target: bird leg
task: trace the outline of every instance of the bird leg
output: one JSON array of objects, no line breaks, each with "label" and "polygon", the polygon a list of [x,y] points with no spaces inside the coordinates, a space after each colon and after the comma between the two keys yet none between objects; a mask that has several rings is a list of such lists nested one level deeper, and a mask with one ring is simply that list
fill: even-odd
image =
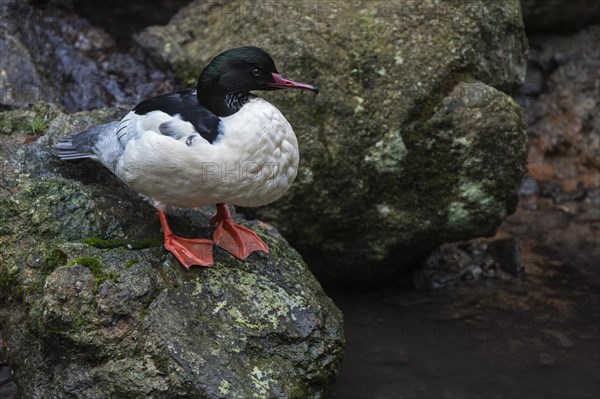
[{"label": "bird leg", "polygon": [[206,239],[193,239],[185,238],[174,235],[168,224],[166,214],[158,209],[159,216],[164,235],[164,243],[165,249],[173,253],[188,271],[192,265],[203,266],[213,266],[213,241]]},{"label": "bird leg", "polygon": [[232,222],[228,208],[225,204],[217,204],[217,213],[211,218],[210,222],[211,226],[216,224],[216,228],[213,235],[213,240],[215,244],[229,252],[233,255],[243,260],[247,258],[250,254],[256,251],[262,251],[269,254],[269,248],[253,231]]}]

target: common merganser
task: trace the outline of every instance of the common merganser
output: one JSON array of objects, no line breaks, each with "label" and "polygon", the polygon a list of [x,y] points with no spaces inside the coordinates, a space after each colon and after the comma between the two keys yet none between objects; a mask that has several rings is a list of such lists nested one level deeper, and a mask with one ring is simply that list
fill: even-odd
[{"label": "common merganser", "polygon": [[[141,102],[120,121],[92,127],[60,141],[55,145],[62,160],[90,158],[100,162],[120,179],[151,202],[158,212],[164,235],[164,247],[174,254],[188,270],[192,265],[209,266],[213,264],[213,244],[221,247],[240,259],[245,259],[255,251],[269,252],[268,246],[252,231],[232,222],[226,203],[247,207],[256,207],[271,203],[286,193],[297,174],[299,159],[297,139],[290,124],[275,106],[249,92],[253,90],[273,90],[291,88],[308,90],[318,93],[316,86],[296,82],[280,76],[272,58],[261,48],[247,46],[228,50],[216,56],[201,73],[196,88],[158,96]],[[212,240],[184,238],[174,235],[168,224],[166,213],[170,207],[193,208],[216,203],[217,211],[210,223],[216,226]]]}]

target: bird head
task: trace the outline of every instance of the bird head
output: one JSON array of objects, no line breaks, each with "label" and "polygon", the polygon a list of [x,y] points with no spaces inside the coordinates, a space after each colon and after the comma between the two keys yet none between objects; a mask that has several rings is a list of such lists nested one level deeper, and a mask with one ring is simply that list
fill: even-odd
[{"label": "bird head", "polygon": [[246,46],[228,50],[216,56],[201,73],[198,83],[198,91],[218,88],[225,92],[233,92],[248,93],[255,90],[301,89],[318,93],[317,87],[285,78],[276,69],[274,61],[268,53],[258,47]]}]

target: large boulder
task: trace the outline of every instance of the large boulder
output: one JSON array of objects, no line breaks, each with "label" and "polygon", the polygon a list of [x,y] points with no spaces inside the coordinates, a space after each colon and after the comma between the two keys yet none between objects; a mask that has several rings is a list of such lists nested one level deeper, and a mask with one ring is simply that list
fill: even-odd
[{"label": "large boulder", "polygon": [[[253,254],[245,263],[216,248],[214,267],[185,270],[171,254],[162,249],[159,223],[150,206],[94,161],[66,163],[58,161],[50,151],[57,139],[92,124],[114,119],[121,112],[104,110],[67,115],[55,107],[39,104],[35,109],[0,113],[0,161],[0,324],[6,352],[23,398],[323,398],[330,392],[341,365],[344,339],[341,314],[308,270],[301,257],[268,225],[256,223],[251,226],[270,246],[271,254]],[[208,224],[211,208],[171,216],[174,230],[181,235],[210,237],[211,230]],[[29,132],[27,120],[36,117],[35,113],[46,113],[37,117],[48,121],[41,139]]]},{"label": "large boulder", "polygon": [[156,58],[173,66],[182,77],[193,79],[214,55],[230,47],[253,44],[264,48],[273,55],[280,72],[292,78],[317,84],[322,92],[316,98],[305,92],[269,93],[264,96],[277,105],[291,123],[300,139],[301,159],[299,174],[290,192],[283,199],[258,212],[261,217],[275,224],[323,281],[354,284],[381,281],[412,266],[414,261],[445,242],[491,235],[504,218],[515,210],[518,186],[525,170],[526,154],[525,125],[521,109],[507,93],[521,85],[525,72],[526,44],[519,4],[517,0],[417,2],[413,1],[297,2],[292,4],[265,1],[249,2],[235,0],[216,2],[193,2],[164,27],[149,27],[136,39]]}]

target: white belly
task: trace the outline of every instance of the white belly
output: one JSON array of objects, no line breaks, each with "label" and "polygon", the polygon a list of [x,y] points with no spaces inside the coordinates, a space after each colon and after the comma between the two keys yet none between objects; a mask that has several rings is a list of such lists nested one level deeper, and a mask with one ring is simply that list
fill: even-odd
[{"label": "white belly", "polygon": [[190,208],[217,203],[225,203],[252,207],[270,204],[287,192],[297,174],[299,159],[297,140],[291,126],[277,108],[262,99],[256,98],[251,100],[236,113],[222,119],[222,132],[212,145],[200,137],[188,145],[185,138],[177,140],[158,132],[158,124],[173,118],[161,112],[154,112],[152,125],[157,127],[148,129],[147,122],[151,119],[134,116],[138,120],[130,122],[129,130],[138,129],[128,142],[116,170],[117,175],[139,193],[151,199],[158,208],[170,206]]}]

